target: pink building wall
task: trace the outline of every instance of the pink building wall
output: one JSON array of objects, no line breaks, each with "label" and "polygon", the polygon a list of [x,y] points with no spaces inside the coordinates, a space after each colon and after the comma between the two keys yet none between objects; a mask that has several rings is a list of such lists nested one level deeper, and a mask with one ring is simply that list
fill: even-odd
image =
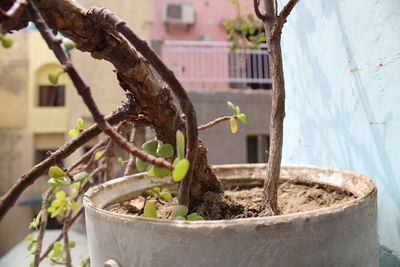
[{"label": "pink building wall", "polygon": [[[234,18],[237,13],[236,7],[227,0],[155,0],[155,2],[153,22],[150,28],[150,40],[199,40],[200,35],[205,34],[209,36],[211,41],[226,41],[226,31],[223,25],[224,19]],[[162,20],[162,13],[164,4],[169,2],[176,3],[184,2],[193,4],[195,12],[195,23],[190,28],[182,27],[167,27]],[[239,0],[240,6],[240,11],[242,15],[250,13],[254,13],[252,3],[254,2],[250,0]]]}]

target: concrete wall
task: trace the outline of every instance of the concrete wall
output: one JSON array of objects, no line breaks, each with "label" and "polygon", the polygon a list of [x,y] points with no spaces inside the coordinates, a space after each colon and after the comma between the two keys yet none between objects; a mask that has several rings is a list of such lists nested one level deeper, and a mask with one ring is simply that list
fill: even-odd
[{"label": "concrete wall", "polygon": [[[237,11],[233,4],[226,0],[155,0],[154,17],[151,27],[151,33],[150,38],[153,40],[199,40],[201,35],[207,35],[211,41],[226,41],[226,31],[223,22],[226,19],[230,19],[236,17]],[[162,14],[165,3],[171,3],[175,3],[184,2],[193,4],[195,12],[195,24],[189,27],[171,26],[165,25],[162,20]],[[252,1],[244,0],[239,0],[241,16],[253,12]]]},{"label": "concrete wall", "polygon": [[271,96],[270,91],[258,90],[259,91],[249,90],[242,90],[238,91],[233,90],[229,91],[189,91],[189,95],[195,107],[199,125],[205,124],[219,117],[225,116],[233,114],[232,110],[227,106],[226,102],[230,101],[241,108],[241,111],[247,115],[249,122],[245,125],[238,121],[238,131],[235,135],[231,133],[230,128],[229,121],[223,122],[213,127],[203,131],[200,131],[199,135],[208,149],[208,157],[210,164],[247,163],[247,148],[246,137],[249,135],[269,134],[269,117],[271,106]]},{"label": "concrete wall", "polygon": [[285,126],[283,163],[307,164],[350,169],[370,176],[378,184],[380,241],[384,256],[381,261],[383,266],[400,266],[400,262],[396,259],[400,254],[400,169],[396,168],[400,152],[399,132],[400,128],[399,89],[400,57],[400,2],[396,0],[375,0],[329,1],[310,0],[300,2],[289,19],[283,33],[284,66],[287,89],[287,108]]}]

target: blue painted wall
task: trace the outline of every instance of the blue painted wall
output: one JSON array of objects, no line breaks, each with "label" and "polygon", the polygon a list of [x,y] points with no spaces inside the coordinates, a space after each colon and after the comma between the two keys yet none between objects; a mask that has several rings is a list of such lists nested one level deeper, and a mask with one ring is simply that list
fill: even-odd
[{"label": "blue painted wall", "polygon": [[378,184],[380,241],[384,257],[380,262],[388,266],[400,266],[395,256],[400,256],[400,0],[300,0],[284,28],[282,46],[284,53],[284,69],[287,91],[287,102],[283,154],[283,164],[312,164],[321,166],[350,169],[368,175]]}]

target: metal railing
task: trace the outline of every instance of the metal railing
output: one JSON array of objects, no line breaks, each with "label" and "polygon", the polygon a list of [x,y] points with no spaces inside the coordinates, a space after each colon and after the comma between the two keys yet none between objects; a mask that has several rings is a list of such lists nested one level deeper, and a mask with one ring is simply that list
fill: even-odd
[{"label": "metal railing", "polygon": [[161,56],[165,63],[173,70],[175,74],[187,89],[208,89],[213,90],[233,88],[240,88],[265,89],[270,88],[271,82],[268,64],[268,55],[264,45],[261,46],[259,50],[243,49],[238,49],[234,52],[230,51],[231,43],[227,42],[195,41],[164,41],[161,48]]}]

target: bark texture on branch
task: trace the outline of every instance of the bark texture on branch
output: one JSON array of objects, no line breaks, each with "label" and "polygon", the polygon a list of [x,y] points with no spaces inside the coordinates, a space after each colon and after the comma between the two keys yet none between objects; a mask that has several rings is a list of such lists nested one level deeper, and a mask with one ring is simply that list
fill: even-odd
[{"label": "bark texture on branch", "polygon": [[[34,0],[35,3],[48,24],[51,28],[61,32],[65,36],[71,39],[76,43],[79,50],[91,53],[94,58],[107,60],[114,65],[117,71],[121,87],[133,93],[143,113],[151,122],[157,134],[157,138],[165,143],[175,144],[175,135],[177,130],[185,131],[185,125],[173,101],[170,91],[165,83],[159,80],[149,67],[148,63],[135,52],[116,30],[108,26],[105,22],[101,21],[102,17],[88,11],[72,1]],[[200,142],[193,178],[193,183],[191,189],[191,203],[194,204],[201,199],[203,193],[209,191],[220,192],[220,184],[208,164],[206,156],[207,152]]]},{"label": "bark texture on branch", "polygon": [[277,16],[277,5],[275,0],[264,0],[265,12],[264,16],[260,12],[259,7],[254,0],[257,11],[262,16],[267,39],[267,46],[269,58],[269,68],[271,72],[272,86],[272,104],[270,124],[270,145],[267,175],[264,185],[264,192],[263,205],[267,215],[278,214],[277,195],[280,172],[283,138],[283,123],[285,115],[285,89],[283,67],[281,47],[281,33],[284,23],[298,1],[299,0],[289,0],[287,4],[282,9],[281,13]]}]

